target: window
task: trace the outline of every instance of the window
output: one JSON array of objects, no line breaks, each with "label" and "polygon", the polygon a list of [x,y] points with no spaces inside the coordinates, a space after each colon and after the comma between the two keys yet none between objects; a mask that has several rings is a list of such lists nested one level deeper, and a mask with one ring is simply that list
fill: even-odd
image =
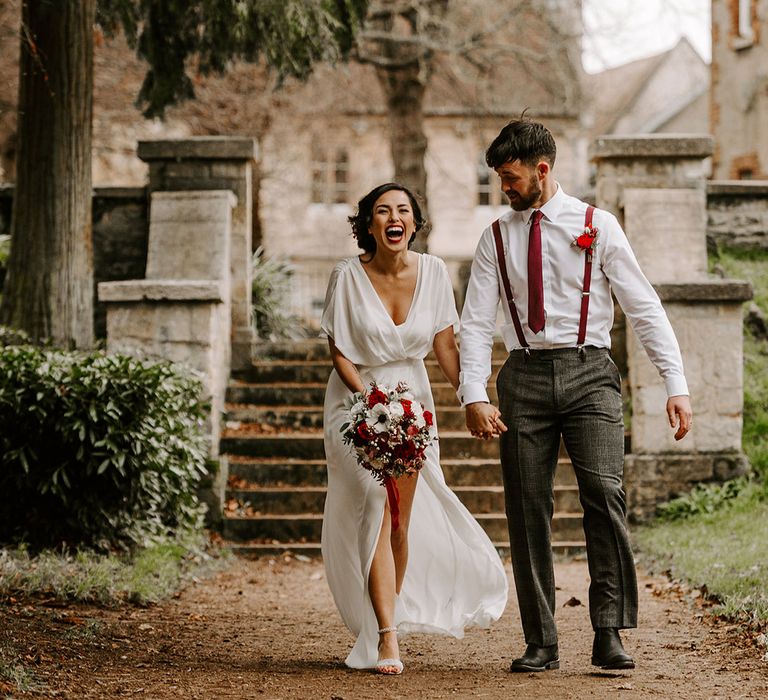
[{"label": "window", "polygon": [[311,202],[325,204],[340,203],[347,203],[349,187],[349,158],[347,150],[343,147],[324,147],[314,142],[312,147],[311,164]]},{"label": "window", "polygon": [[506,196],[501,192],[499,180],[485,162],[485,154],[481,152],[477,165],[477,206],[506,206],[508,203]]},{"label": "window", "polygon": [[754,171],[751,169],[740,169],[738,172],[738,176],[740,180],[750,180],[754,179]]},{"label": "window", "polygon": [[738,0],[738,37],[746,41],[753,41],[752,16],[752,0]]}]

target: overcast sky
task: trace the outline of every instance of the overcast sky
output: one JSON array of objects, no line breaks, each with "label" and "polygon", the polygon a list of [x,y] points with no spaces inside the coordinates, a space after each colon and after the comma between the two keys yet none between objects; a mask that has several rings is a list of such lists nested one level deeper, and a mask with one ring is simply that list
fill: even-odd
[{"label": "overcast sky", "polygon": [[587,72],[595,72],[663,51],[673,46],[682,35],[686,36],[705,60],[709,61],[711,53],[710,22],[710,0],[583,0],[583,13],[585,34],[584,41],[583,65]]}]

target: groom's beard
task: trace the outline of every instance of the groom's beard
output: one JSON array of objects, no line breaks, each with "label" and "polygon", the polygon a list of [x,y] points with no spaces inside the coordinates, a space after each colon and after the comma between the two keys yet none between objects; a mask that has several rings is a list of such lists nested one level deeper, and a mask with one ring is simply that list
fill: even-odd
[{"label": "groom's beard", "polygon": [[524,195],[520,193],[513,193],[512,197],[507,193],[504,194],[509,198],[511,208],[516,211],[524,211],[531,208],[541,198],[542,190],[534,173],[529,180],[528,190]]}]

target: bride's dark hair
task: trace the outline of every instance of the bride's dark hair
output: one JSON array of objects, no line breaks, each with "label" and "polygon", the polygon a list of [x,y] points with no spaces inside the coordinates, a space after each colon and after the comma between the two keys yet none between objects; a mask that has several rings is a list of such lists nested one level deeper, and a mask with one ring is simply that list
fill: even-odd
[{"label": "bride's dark hair", "polygon": [[389,182],[376,187],[359,201],[356,214],[347,218],[352,228],[352,234],[360,248],[366,252],[371,253],[376,252],[376,243],[369,231],[373,213],[373,208],[376,202],[384,193],[395,190],[405,192],[410,201],[416,226],[415,230],[408,243],[409,248],[415,240],[416,233],[426,227],[427,223],[422,214],[420,205],[417,196],[404,186],[394,182]]}]

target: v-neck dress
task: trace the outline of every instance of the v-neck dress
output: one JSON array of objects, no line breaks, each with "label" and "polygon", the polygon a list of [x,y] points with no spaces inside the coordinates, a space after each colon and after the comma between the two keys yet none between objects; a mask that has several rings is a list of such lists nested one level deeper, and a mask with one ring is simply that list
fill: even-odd
[{"label": "v-neck dress", "polygon": [[[434,632],[462,638],[466,627],[486,627],[501,616],[507,601],[507,580],[501,560],[483,529],[446,485],[439,461],[439,448],[436,440],[428,448],[415,493],[408,533],[409,557],[404,583],[396,604],[395,623],[401,632]],[[459,327],[449,275],[442,259],[426,254],[420,256],[416,289],[404,323],[395,325],[357,257],[338,262],[330,277],[321,325],[324,335],[332,338],[340,351],[357,366],[364,384],[373,380],[390,386],[405,380],[417,399],[434,414],[434,403],[424,361],[438,332],[450,326]],[[345,662],[351,668],[372,668],[377,661],[377,623],[368,591],[367,582],[384,512],[386,492],[357,462],[348,445],[342,444],[340,428],[345,421],[344,401],[351,394],[334,369],[327,385],[324,408],[324,440],[328,471],[328,485],[322,532],[322,551],[328,583],[342,619],[357,639]]]}]

